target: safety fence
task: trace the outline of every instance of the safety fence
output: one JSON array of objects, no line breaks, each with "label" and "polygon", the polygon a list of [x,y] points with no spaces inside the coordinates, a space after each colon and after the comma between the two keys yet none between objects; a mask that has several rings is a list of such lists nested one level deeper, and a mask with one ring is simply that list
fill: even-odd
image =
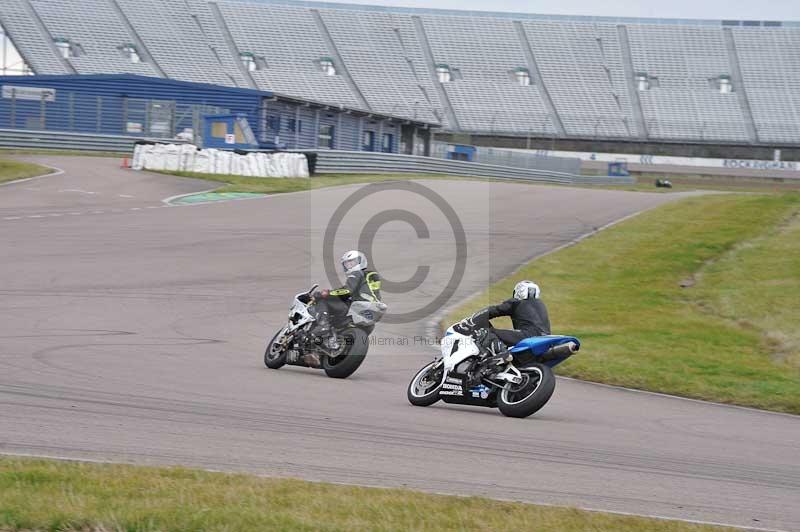
[{"label": "safety fence", "polygon": [[[328,150],[299,150],[308,155],[311,174],[337,174],[360,173],[390,174],[401,173],[448,175],[470,177],[497,178],[548,183],[597,185],[620,184],[631,184],[635,182],[634,178],[626,176],[584,176],[576,174],[538,169],[531,169],[434,158],[430,157],[373,152],[363,152]],[[144,139],[129,136],[95,135],[46,131],[28,131],[0,129],[0,148],[52,149],[133,153],[134,144]]]},{"label": "safety fence", "polygon": [[[578,157],[562,156],[551,156],[534,151],[527,152],[520,150],[516,150],[477,146],[469,146],[474,152],[472,161],[489,165],[508,167],[515,167],[536,170],[542,170],[573,174],[580,174],[581,161]],[[453,143],[439,142],[432,142],[431,147],[431,156],[444,159],[455,160],[449,156],[455,147]]]},{"label": "safety fence", "polygon": [[634,178],[629,176],[589,176],[538,169],[530,169],[442,159],[422,156],[390,154],[385,153],[321,150],[317,152],[313,172],[317,174],[356,173],[369,173],[386,174],[403,173],[449,175],[469,177],[497,178],[548,183],[597,185],[620,184],[631,184],[635,182]]},{"label": "safety fence", "polygon": [[[0,148],[42,149],[91,151],[132,153],[134,145],[137,141],[146,140],[139,137],[116,135],[98,135],[64,132],[17,130],[0,129]],[[181,141],[172,140],[171,142],[176,143]]]}]

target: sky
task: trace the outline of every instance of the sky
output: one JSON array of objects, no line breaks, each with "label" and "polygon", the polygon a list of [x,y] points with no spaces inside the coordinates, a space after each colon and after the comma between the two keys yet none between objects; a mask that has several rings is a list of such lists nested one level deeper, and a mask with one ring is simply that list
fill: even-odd
[{"label": "sky", "polygon": [[490,2],[482,0],[349,0],[343,3],[369,4],[486,11],[500,11],[545,14],[571,15],[611,16],[658,18],[724,19],[745,20],[800,20],[800,0],[649,0],[645,1],[627,0],[494,0]]}]

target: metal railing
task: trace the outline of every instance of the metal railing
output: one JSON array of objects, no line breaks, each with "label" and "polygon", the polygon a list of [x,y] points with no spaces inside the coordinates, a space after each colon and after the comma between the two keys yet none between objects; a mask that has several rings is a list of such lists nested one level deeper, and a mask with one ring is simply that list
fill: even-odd
[{"label": "metal railing", "polygon": [[[0,148],[35,149],[69,150],[90,151],[115,152],[123,153],[132,151],[135,142],[143,140],[157,140],[119,135],[105,135],[85,134],[66,132],[19,130],[0,129]],[[170,140],[171,143],[181,143],[176,140]]]},{"label": "metal railing", "polygon": [[[580,174],[581,162],[579,158],[560,157],[543,155],[539,152],[532,151],[528,153],[518,150],[476,146],[473,162],[497,166],[524,168],[531,170],[542,170],[575,174]],[[431,146],[431,156],[438,158],[448,159],[448,155],[455,143],[433,142]]]},{"label": "metal railing", "polygon": [[584,184],[588,185],[631,184],[635,182],[634,178],[627,176],[623,177],[601,176],[584,176],[576,174],[538,169],[530,169],[451,160],[420,156],[369,152],[358,152],[327,150],[316,151],[315,174],[347,173],[367,173],[386,174],[401,173],[451,175],[456,176],[494,178],[561,184]]},{"label": "metal railing", "polygon": [[[296,150],[310,154],[314,160],[314,174],[361,173],[384,174],[407,173],[426,175],[448,175],[470,177],[495,178],[559,184],[614,185],[631,184],[636,181],[631,177],[588,176],[538,169],[530,169],[461,161],[455,161],[430,157],[373,152],[362,152],[327,150]],[[144,139],[127,136],[99,135],[44,131],[28,131],[0,129],[0,148],[18,148],[120,152],[132,152],[134,143]],[[170,143],[178,142],[170,139]]]}]

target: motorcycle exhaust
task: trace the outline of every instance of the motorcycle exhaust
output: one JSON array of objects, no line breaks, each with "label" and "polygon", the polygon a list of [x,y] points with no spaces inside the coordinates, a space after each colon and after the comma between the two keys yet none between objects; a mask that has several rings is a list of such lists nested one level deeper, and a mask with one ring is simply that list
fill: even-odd
[{"label": "motorcycle exhaust", "polygon": [[568,357],[579,350],[579,345],[571,341],[551,348],[542,355],[541,354],[540,360],[547,361],[555,359]]}]

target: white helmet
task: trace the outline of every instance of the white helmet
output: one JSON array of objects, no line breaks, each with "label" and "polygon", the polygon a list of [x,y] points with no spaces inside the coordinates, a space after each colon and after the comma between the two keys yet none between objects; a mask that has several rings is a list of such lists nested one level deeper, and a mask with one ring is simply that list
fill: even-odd
[{"label": "white helmet", "polygon": [[361,252],[357,250],[352,250],[347,252],[342,256],[341,261],[344,272],[347,274],[360,270],[366,270],[368,263],[366,256]]},{"label": "white helmet", "polygon": [[539,286],[531,281],[525,280],[516,284],[514,288],[513,295],[514,299],[522,300],[531,298],[537,300],[540,296],[540,290]]}]

